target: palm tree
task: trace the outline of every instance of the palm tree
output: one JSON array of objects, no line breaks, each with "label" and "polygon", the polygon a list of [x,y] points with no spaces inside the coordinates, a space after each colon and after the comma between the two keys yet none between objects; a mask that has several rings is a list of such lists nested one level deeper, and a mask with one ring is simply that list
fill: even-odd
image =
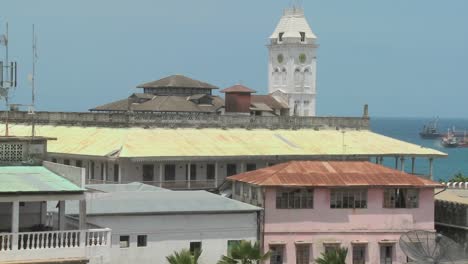
[{"label": "palm tree", "polygon": [[320,258],[316,259],[316,263],[319,264],[345,264],[346,257],[348,252],[348,248],[337,248],[337,249],[322,253]]},{"label": "palm tree", "polygon": [[253,244],[249,241],[243,240],[233,246],[230,253],[230,256],[222,256],[221,260],[216,264],[252,264],[259,263],[264,260],[269,259],[270,253],[268,252],[262,255],[258,242],[256,242]]},{"label": "palm tree", "polygon": [[172,255],[167,256],[166,258],[169,264],[198,264],[198,260],[201,254],[201,251],[196,251],[192,254],[189,250],[185,249],[184,249],[179,252],[175,251]]}]

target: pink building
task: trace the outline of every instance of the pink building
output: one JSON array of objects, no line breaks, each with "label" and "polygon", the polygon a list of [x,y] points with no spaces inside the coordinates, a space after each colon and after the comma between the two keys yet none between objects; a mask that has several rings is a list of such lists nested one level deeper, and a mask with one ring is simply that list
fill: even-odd
[{"label": "pink building", "polygon": [[425,230],[434,231],[434,188],[442,186],[438,183],[407,173],[364,161],[294,161],[236,175],[228,178],[233,182],[233,198],[264,207],[262,230],[262,243],[264,250],[271,250],[272,256],[268,263],[272,264],[295,263],[299,264],[312,263],[324,252],[339,246],[348,248],[347,263],[360,264],[393,264],[406,263],[407,259],[397,243],[401,235],[410,230]]}]

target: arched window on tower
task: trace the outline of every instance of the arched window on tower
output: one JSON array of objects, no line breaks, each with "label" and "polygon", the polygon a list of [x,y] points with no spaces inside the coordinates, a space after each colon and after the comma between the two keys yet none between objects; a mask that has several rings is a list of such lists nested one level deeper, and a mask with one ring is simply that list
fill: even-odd
[{"label": "arched window on tower", "polygon": [[282,82],[281,81],[282,86],[286,86],[287,84],[287,73],[286,68],[282,68],[281,76]]},{"label": "arched window on tower", "polygon": [[294,78],[294,82],[296,91],[302,91],[302,90],[304,86],[304,73],[298,68],[295,69]]},{"label": "arched window on tower", "polygon": [[311,87],[312,77],[312,73],[310,69],[311,68],[308,68],[304,69],[304,88],[306,89],[310,89]]},{"label": "arched window on tower", "polygon": [[275,68],[272,74],[273,76],[273,85],[275,86],[279,86],[280,84],[280,70],[279,68]]}]

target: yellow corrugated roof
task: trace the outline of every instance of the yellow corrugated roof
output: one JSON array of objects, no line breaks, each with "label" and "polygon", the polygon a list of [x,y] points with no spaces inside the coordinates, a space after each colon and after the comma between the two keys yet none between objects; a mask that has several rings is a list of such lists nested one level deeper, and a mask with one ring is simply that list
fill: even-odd
[{"label": "yellow corrugated roof", "polygon": [[[98,156],[104,156],[121,149],[119,157],[159,157],[210,156],[214,157],[229,156],[249,156],[295,155],[299,156],[310,155],[390,155],[423,156],[446,156],[446,154],[438,151],[384,136],[366,130],[358,131],[345,131],[343,148],[343,132],[335,130],[323,130],[317,131],[312,129],[290,130],[279,130],[257,129],[253,130],[239,129],[224,129],[208,128],[204,129],[188,128],[169,129],[163,128],[109,128],[38,125],[37,134],[41,136],[57,137],[58,141],[50,141],[48,145],[49,152]],[[28,135],[31,127],[22,125],[11,125],[10,130],[12,135]]]}]

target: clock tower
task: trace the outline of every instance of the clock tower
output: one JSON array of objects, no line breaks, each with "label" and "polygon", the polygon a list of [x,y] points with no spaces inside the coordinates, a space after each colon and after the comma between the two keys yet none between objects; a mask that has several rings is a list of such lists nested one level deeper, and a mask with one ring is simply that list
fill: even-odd
[{"label": "clock tower", "polygon": [[268,67],[269,85],[269,93],[275,94],[279,93],[287,98],[291,116],[315,116],[316,100],[316,53],[318,46],[316,43],[317,38],[311,29],[306,19],[302,8],[293,7],[286,9],[277,26],[273,33],[269,38],[270,42],[268,46],[269,52],[269,63]]}]

